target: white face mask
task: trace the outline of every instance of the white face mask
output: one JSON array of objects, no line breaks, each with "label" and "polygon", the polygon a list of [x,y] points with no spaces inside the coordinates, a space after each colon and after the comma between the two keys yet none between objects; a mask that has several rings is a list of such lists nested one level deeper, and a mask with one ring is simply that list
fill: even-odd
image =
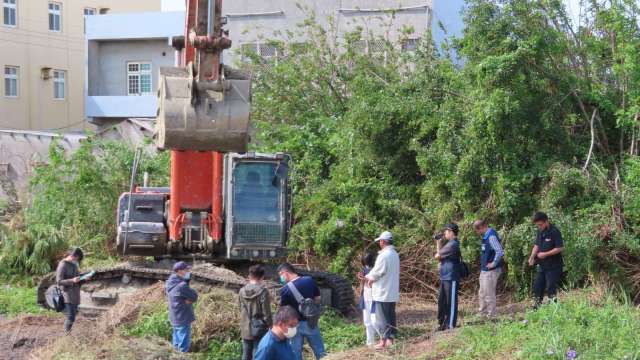
[{"label": "white face mask", "polygon": [[292,327],[294,328],[288,328],[287,332],[286,332],[285,336],[290,339],[296,336],[297,332],[297,327]]}]

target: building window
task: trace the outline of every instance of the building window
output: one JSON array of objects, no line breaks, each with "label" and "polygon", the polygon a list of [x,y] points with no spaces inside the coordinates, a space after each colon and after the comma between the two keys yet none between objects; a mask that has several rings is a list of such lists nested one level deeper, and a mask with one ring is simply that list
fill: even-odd
[{"label": "building window", "polygon": [[247,62],[251,62],[251,54],[255,54],[259,55],[262,59],[267,60],[275,58],[276,59],[282,55],[278,47],[273,44],[257,43],[246,43],[241,45],[241,55],[242,61]]},{"label": "building window", "polygon": [[3,0],[3,25],[13,27],[17,26],[17,9],[16,0]]},{"label": "building window", "polygon": [[129,62],[127,65],[127,73],[128,95],[146,95],[152,93],[152,66],[150,62]]},{"label": "building window", "polygon": [[415,52],[418,46],[420,39],[418,38],[407,38],[409,39],[404,39],[402,42],[402,52]]},{"label": "building window", "polygon": [[61,3],[51,2],[48,4],[49,18],[49,31],[61,32],[61,18],[62,14],[61,7]]},{"label": "building window", "polygon": [[86,16],[95,15],[96,13],[96,9],[94,8],[84,8],[84,15]]},{"label": "building window", "polygon": [[4,67],[4,89],[5,87],[4,93],[6,97],[18,97],[18,91],[19,71],[19,67],[9,66]]},{"label": "building window", "polygon": [[54,99],[59,100],[64,100],[65,98],[65,84],[66,72],[62,70],[54,70],[53,73],[54,95]]}]

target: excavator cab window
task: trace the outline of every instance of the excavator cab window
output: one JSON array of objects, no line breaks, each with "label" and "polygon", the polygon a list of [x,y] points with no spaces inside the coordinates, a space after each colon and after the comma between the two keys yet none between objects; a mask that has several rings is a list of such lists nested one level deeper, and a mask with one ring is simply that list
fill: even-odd
[{"label": "excavator cab window", "polygon": [[246,162],[248,163],[239,163],[234,169],[233,216],[235,221],[243,222],[266,223],[280,223],[282,219],[282,206],[281,202],[282,186],[282,181],[275,180],[278,164],[272,163]]}]

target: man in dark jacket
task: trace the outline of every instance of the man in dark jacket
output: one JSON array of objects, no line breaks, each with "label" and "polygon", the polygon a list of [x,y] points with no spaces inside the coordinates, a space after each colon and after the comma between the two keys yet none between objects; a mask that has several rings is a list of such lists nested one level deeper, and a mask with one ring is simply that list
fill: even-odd
[{"label": "man in dark jacket", "polygon": [[193,308],[193,303],[197,302],[198,296],[196,291],[189,287],[189,283],[191,275],[191,266],[184,262],[180,261],[173,266],[173,273],[166,282],[165,286],[165,290],[169,306],[169,317],[173,328],[172,341],[174,348],[181,352],[188,352],[191,341],[191,324],[195,319]]},{"label": "man in dark jacket", "polygon": [[304,359],[302,354],[305,338],[309,344],[316,359],[319,359],[326,355],[322,336],[318,326],[313,326],[299,313],[299,303],[290,287],[295,287],[300,294],[305,299],[312,299],[317,303],[321,302],[320,290],[315,282],[311,277],[305,276],[299,276],[292,265],[288,263],[283,263],[277,268],[280,278],[280,282],[285,284],[280,291],[280,306],[291,306],[298,313],[299,323],[297,330],[297,334],[290,340],[292,349],[298,360]]},{"label": "man in dark jacket", "polygon": [[533,288],[534,292],[534,307],[536,308],[542,303],[545,288],[550,299],[555,300],[557,289],[557,285],[563,273],[563,258],[562,253],[564,249],[563,239],[559,230],[549,222],[548,216],[542,212],[536,212],[533,217],[533,221],[538,229],[537,237],[528,262],[530,266],[539,265]]},{"label": "man in dark jacket", "polygon": [[59,263],[56,270],[56,281],[63,294],[65,305],[64,311],[65,315],[64,328],[65,333],[69,333],[75,320],[80,302],[80,296],[81,284],[89,280],[89,277],[81,279],[79,268],[79,264],[83,258],[83,251],[79,248],[73,248],[68,251],[66,255]]},{"label": "man in dark jacket", "polygon": [[263,281],[265,273],[265,268],[261,265],[252,265],[249,270],[249,283],[239,290],[240,319],[240,330],[243,341],[243,351],[242,360],[252,360],[260,340],[265,333],[271,328],[272,324],[271,301],[269,292],[264,286]]},{"label": "man in dark jacket", "polygon": [[443,330],[452,329],[456,327],[458,309],[458,298],[461,256],[460,245],[457,239],[459,229],[456,223],[449,223],[444,230],[444,238],[449,241],[437,251],[435,258],[440,261],[440,284],[438,304],[438,312],[439,330]]}]

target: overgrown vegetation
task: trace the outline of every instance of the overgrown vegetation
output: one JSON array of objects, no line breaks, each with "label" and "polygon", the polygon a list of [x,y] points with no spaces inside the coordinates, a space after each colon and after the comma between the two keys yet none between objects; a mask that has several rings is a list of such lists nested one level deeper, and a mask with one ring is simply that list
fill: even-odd
[{"label": "overgrown vegetation", "polygon": [[[23,221],[13,221],[11,230],[0,231],[0,269],[5,273],[21,273],[42,274],[50,271],[62,253],[71,246],[81,246],[92,260],[108,257],[114,247],[116,206],[120,194],[128,189],[134,150],[123,143],[89,138],[73,153],[66,155],[63,148],[54,143],[50,149],[47,165],[36,168],[31,180],[31,197],[23,214],[17,214],[16,218],[24,217]],[[168,183],[169,162],[167,153],[144,152],[139,173],[149,172],[152,185],[164,185]]]},{"label": "overgrown vegetation", "polygon": [[518,359],[633,359],[640,357],[640,350],[637,345],[637,334],[640,329],[640,312],[633,306],[616,298],[610,294],[603,299],[593,299],[587,291],[570,295],[560,302],[546,305],[537,311],[529,311],[522,322],[500,322],[461,328],[459,334],[451,341],[441,343],[439,351],[448,359],[482,359],[488,357]]},{"label": "overgrown vegetation", "polygon": [[[368,240],[385,228],[393,230],[399,246],[411,257],[417,244],[430,244],[430,235],[450,220],[461,222],[465,258],[474,260],[479,250],[469,223],[481,216],[497,226],[504,238],[509,266],[509,285],[522,296],[528,295],[532,273],[526,262],[535,234],[529,219],[534,210],[546,210],[565,236],[567,284],[582,286],[603,275],[615,278],[635,294],[640,294],[640,252],[638,206],[638,118],[640,111],[640,37],[637,1],[586,2],[581,24],[572,24],[560,0],[469,1],[464,17],[466,27],[462,38],[452,39],[441,49],[434,48],[427,33],[415,53],[400,52],[400,45],[387,42],[384,51],[363,51],[362,42],[381,41],[357,30],[343,41],[336,41],[334,28],[321,28],[312,18],[299,29],[310,39],[306,44],[273,42],[284,56],[266,63],[255,56],[252,68],[255,74],[254,118],[259,127],[257,149],[290,152],[295,160],[294,180],[296,209],[291,245],[305,261],[330,261],[330,269],[352,275],[351,260],[369,244]],[[418,262],[411,258],[411,271],[436,275],[430,250]],[[406,291],[433,291],[407,277],[400,281]],[[449,55],[453,49],[464,59],[456,62]]]}]

